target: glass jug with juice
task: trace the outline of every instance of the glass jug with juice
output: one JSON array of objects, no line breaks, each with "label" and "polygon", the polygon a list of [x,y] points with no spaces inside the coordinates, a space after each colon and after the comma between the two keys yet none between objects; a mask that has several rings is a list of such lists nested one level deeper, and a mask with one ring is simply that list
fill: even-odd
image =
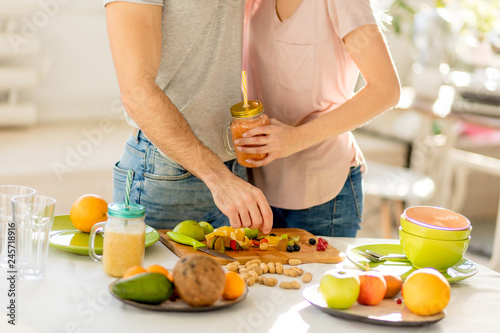
[{"label": "glass jug with juice", "polygon": [[[145,215],[145,210],[144,206],[136,204],[114,203],[108,205],[108,220],[94,225],[90,234],[89,247],[89,254],[91,258],[98,262],[102,262],[104,271],[109,275],[115,277],[122,277],[126,270],[133,266],[142,265],[145,251],[145,235],[146,225],[144,221]],[[95,236],[99,231],[104,231],[103,256],[95,254]]]},{"label": "glass jug with juice", "polygon": [[236,140],[243,137],[243,134],[249,130],[257,127],[269,125],[269,117],[264,112],[262,102],[253,100],[255,101],[249,101],[246,107],[244,102],[233,105],[230,110],[231,112],[232,121],[230,125],[230,129],[234,147],[232,150],[229,140],[228,130],[229,126],[226,130],[225,139],[225,145],[228,152],[236,154],[237,162],[241,165],[247,167],[256,167],[246,162],[247,159],[260,160],[267,156],[267,154],[253,154],[241,152],[237,150],[238,145],[234,144]]}]

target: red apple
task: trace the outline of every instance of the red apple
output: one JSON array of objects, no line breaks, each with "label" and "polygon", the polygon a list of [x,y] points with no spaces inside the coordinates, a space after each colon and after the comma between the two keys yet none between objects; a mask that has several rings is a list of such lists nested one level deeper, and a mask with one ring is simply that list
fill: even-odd
[{"label": "red apple", "polygon": [[386,293],[387,285],[383,275],[377,272],[373,271],[362,272],[359,276],[360,282],[360,292],[357,301],[359,304],[368,305],[377,305],[384,297]]}]

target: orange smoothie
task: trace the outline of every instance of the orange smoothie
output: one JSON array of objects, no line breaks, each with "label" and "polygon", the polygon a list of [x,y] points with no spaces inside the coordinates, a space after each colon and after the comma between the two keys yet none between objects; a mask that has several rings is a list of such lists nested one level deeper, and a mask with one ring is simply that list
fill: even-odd
[{"label": "orange smoothie", "polygon": [[236,157],[239,164],[246,167],[256,167],[246,162],[247,159],[261,160],[267,156],[267,154],[254,154],[244,153],[237,150],[238,145],[234,144],[234,141],[240,138],[242,138],[243,134],[249,130],[257,127],[269,125],[269,118],[263,112],[255,116],[247,118],[234,118],[231,125],[231,131],[233,142],[235,149],[236,153]]}]

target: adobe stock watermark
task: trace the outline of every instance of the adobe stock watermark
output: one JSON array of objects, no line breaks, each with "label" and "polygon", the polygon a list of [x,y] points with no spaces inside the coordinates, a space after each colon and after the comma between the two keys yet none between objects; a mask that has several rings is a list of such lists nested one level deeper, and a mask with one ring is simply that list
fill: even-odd
[{"label": "adobe stock watermark", "polygon": [[59,182],[63,182],[63,176],[68,173],[70,173],[81,165],[85,158],[91,155],[96,147],[102,144],[105,135],[112,133],[115,130],[116,126],[110,119],[104,117],[98,124],[97,128],[89,129],[91,130],[83,129],[81,132],[85,139],[80,140],[75,146],[68,145],[65,147],[66,151],[66,155],[63,162],[58,161],[54,161],[51,163],[51,167]]},{"label": "adobe stock watermark", "polygon": [[112,299],[111,295],[107,289],[103,289],[92,297],[88,297],[75,308],[76,317],[69,320],[65,323],[63,328],[61,332],[68,333],[77,333],[88,332],[81,327],[88,324],[94,321],[97,316],[111,303]]},{"label": "adobe stock watermark", "polygon": [[276,307],[284,303],[285,299],[283,290],[279,289],[275,289],[269,294],[271,298],[267,299],[256,300],[253,302],[254,310],[244,315],[240,315],[237,319],[236,333],[249,333],[256,332],[267,321],[265,320],[270,318],[276,310]]},{"label": "adobe stock watermark", "polygon": [[[51,167],[59,182],[63,182],[63,176],[71,172],[82,164],[85,158],[87,158],[93,153],[95,148],[99,146],[103,143],[105,136],[110,134],[116,129],[116,122],[110,118],[103,118],[98,123],[96,127],[91,129],[83,129],[81,132],[83,139],[73,146],[68,145],[65,147],[66,153],[63,161],[58,161],[56,160],[51,163]],[[118,98],[111,104],[111,113],[119,113],[123,112],[120,99]]]},{"label": "adobe stock watermark", "polygon": [[52,18],[59,14],[61,6],[68,4],[71,0],[37,0],[40,9],[26,17],[27,16],[22,17],[20,28],[15,31],[8,31],[7,37],[14,51],[17,53],[23,45],[27,44],[37,36],[40,30],[47,26]]}]

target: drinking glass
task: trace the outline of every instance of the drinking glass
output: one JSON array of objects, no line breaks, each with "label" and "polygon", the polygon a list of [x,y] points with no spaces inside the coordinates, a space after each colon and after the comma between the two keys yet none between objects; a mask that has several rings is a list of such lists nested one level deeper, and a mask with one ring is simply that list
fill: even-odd
[{"label": "drinking glass", "polygon": [[56,200],[50,197],[39,195],[34,195],[30,197],[14,197],[12,200],[14,221],[16,225],[17,251],[17,257],[16,265],[19,277],[22,280],[38,281],[43,279],[45,275],[46,260],[48,251],[49,237],[54,218],[54,213]]},{"label": "drinking glass", "polygon": [[12,198],[16,196],[30,196],[34,195],[36,191],[32,188],[24,186],[10,185],[0,186],[0,269],[9,269],[9,230],[10,232],[10,246],[11,260],[13,265],[15,251],[15,228],[13,224]]}]

